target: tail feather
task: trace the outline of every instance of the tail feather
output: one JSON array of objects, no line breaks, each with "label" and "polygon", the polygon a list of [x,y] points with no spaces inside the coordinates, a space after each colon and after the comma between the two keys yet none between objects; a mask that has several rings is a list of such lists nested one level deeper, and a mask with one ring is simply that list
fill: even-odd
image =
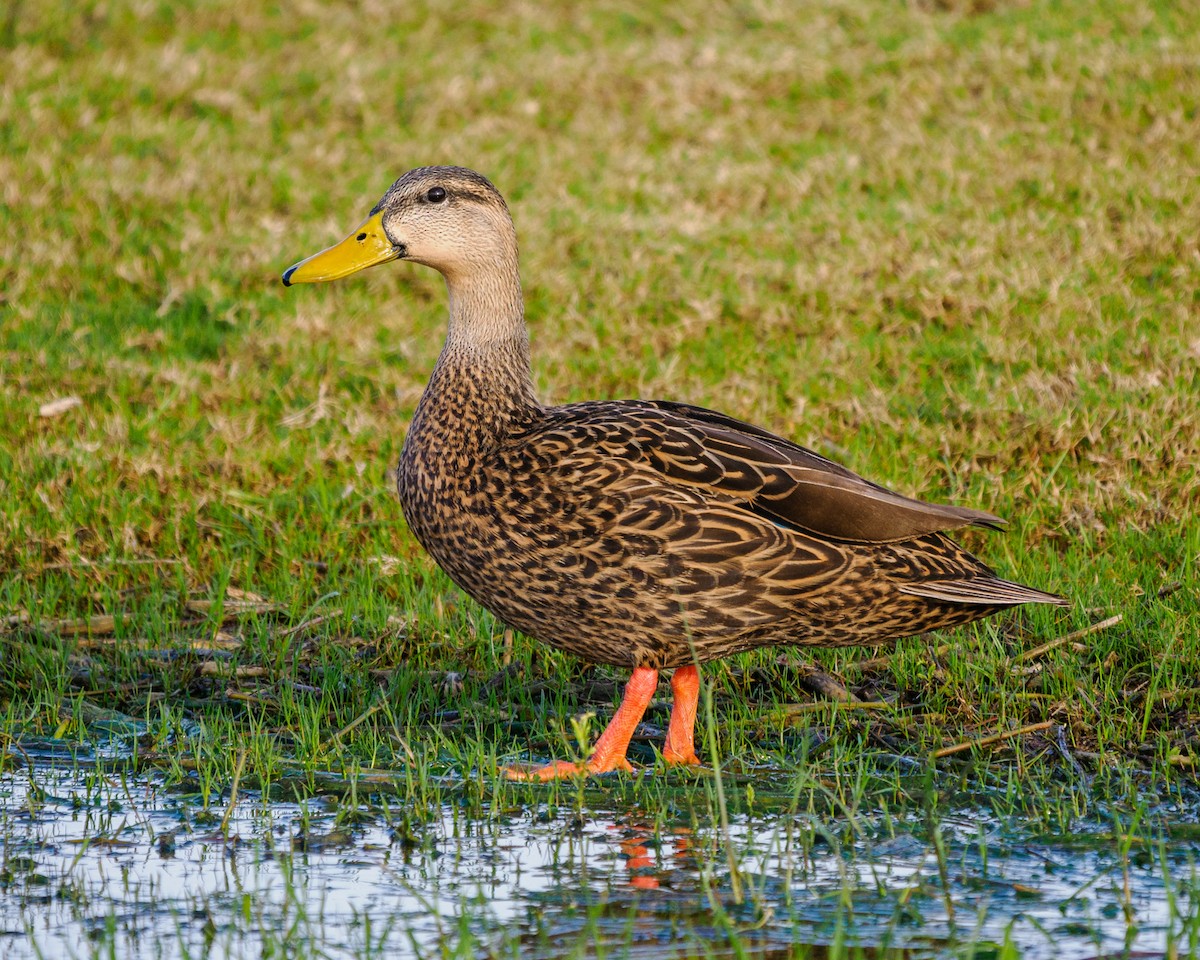
[{"label": "tail feather", "polygon": [[1042,603],[1068,607],[1070,602],[1066,598],[1002,579],[983,577],[945,580],[931,580],[900,585],[900,591],[907,594],[955,603],[987,605],[992,606],[1014,606],[1026,603]]}]

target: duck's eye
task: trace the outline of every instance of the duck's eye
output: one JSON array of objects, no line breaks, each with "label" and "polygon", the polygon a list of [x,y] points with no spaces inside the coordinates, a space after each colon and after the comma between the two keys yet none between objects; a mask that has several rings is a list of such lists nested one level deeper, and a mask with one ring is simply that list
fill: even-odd
[{"label": "duck's eye", "polygon": [[438,185],[429,189],[426,196],[428,201],[434,203],[441,203],[447,198],[447,191]]}]

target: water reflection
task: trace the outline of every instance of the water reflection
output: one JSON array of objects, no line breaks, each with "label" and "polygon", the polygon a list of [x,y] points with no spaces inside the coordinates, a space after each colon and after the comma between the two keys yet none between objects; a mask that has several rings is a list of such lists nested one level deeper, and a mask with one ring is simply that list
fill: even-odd
[{"label": "water reflection", "polygon": [[668,830],[665,837],[657,831],[650,821],[634,817],[620,817],[606,828],[616,837],[628,876],[626,881],[629,887],[639,890],[657,890],[674,870],[696,870],[697,866],[691,848],[691,830],[683,827]]},{"label": "water reflection", "polygon": [[837,834],[838,825],[792,815],[735,820],[726,832],[702,819],[668,823],[644,811],[516,809],[471,818],[451,803],[416,823],[403,810],[361,809],[352,817],[341,802],[269,803],[250,796],[233,807],[225,827],[196,801],[144,778],[90,771],[41,769],[0,775],[0,952],[6,959],[108,955],[163,958],[284,955],[336,957],[428,955],[464,949],[469,955],[678,957],[701,953],[712,956],[796,957],[805,945],[857,942],[887,957],[961,957],[963,943],[984,944],[996,956],[1007,940],[1021,957],[1085,958],[1127,950],[1162,951],[1171,936],[1183,956],[1198,946],[1200,901],[1195,839],[1157,847],[1143,842],[1124,857],[1116,844],[1082,835],[1046,841],[968,811],[942,821],[945,854],[941,862],[922,822],[860,820],[854,833]]}]

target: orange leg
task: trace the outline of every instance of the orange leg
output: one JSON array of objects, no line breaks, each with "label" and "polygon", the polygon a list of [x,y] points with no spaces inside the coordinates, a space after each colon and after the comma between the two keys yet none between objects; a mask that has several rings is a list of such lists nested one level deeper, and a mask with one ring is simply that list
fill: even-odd
[{"label": "orange leg", "polygon": [[626,687],[622,701],[608,726],[599,738],[588,760],[584,763],[560,761],[538,768],[507,767],[503,771],[505,777],[516,780],[548,780],[618,770],[633,771],[625,755],[635,729],[642,718],[657,688],[658,675],[656,670],[646,667],[639,667],[634,670]]},{"label": "orange leg", "polygon": [[671,682],[674,700],[663,754],[664,760],[669,764],[699,765],[700,761],[696,755],[694,747],[694,729],[697,712],[699,689],[699,674],[697,666],[689,665],[675,670]]}]

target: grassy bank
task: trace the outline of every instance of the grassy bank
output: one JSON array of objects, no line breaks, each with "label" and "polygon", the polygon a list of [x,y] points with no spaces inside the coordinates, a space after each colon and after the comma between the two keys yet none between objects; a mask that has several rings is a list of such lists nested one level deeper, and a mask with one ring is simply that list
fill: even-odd
[{"label": "grassy bank", "polygon": [[[713,667],[713,715],[734,773],[766,765],[849,804],[899,788],[880,757],[913,757],[1028,725],[1032,733],[968,751],[1009,795],[1075,767],[1121,784],[1147,770],[1171,782],[1194,780],[1200,719],[1200,478],[1200,113],[1200,18],[1183,6],[1133,4],[872,4],[836,4],[468,5],[452,13],[412,6],[311,4],[290,13],[230,3],[16,4],[0,37],[0,617],[0,706],[5,736],[73,735],[130,717],[148,722],[148,761],[220,784],[294,782],[342,765],[404,769],[409,797],[438,790],[433,775],[457,770],[484,794],[518,789],[494,781],[496,759],[567,754],[576,742],[569,718],[590,709],[604,719],[622,680],[510,635],[451,586],[407,534],[389,478],[409,418],[440,345],[446,303],[436,275],[410,265],[379,269],[329,289],[283,290],[280,269],[345,234],[400,172],[424,162],[479,168],[507,195],[520,233],[536,378],[546,400],[636,395],[689,400],[765,425],[906,493],[982,507],[1013,519],[1009,534],[967,539],[1005,575],[1072,596],[1070,612],[1035,610],[883,651],[768,651]],[[829,675],[870,706],[837,707],[815,692]]]}]

